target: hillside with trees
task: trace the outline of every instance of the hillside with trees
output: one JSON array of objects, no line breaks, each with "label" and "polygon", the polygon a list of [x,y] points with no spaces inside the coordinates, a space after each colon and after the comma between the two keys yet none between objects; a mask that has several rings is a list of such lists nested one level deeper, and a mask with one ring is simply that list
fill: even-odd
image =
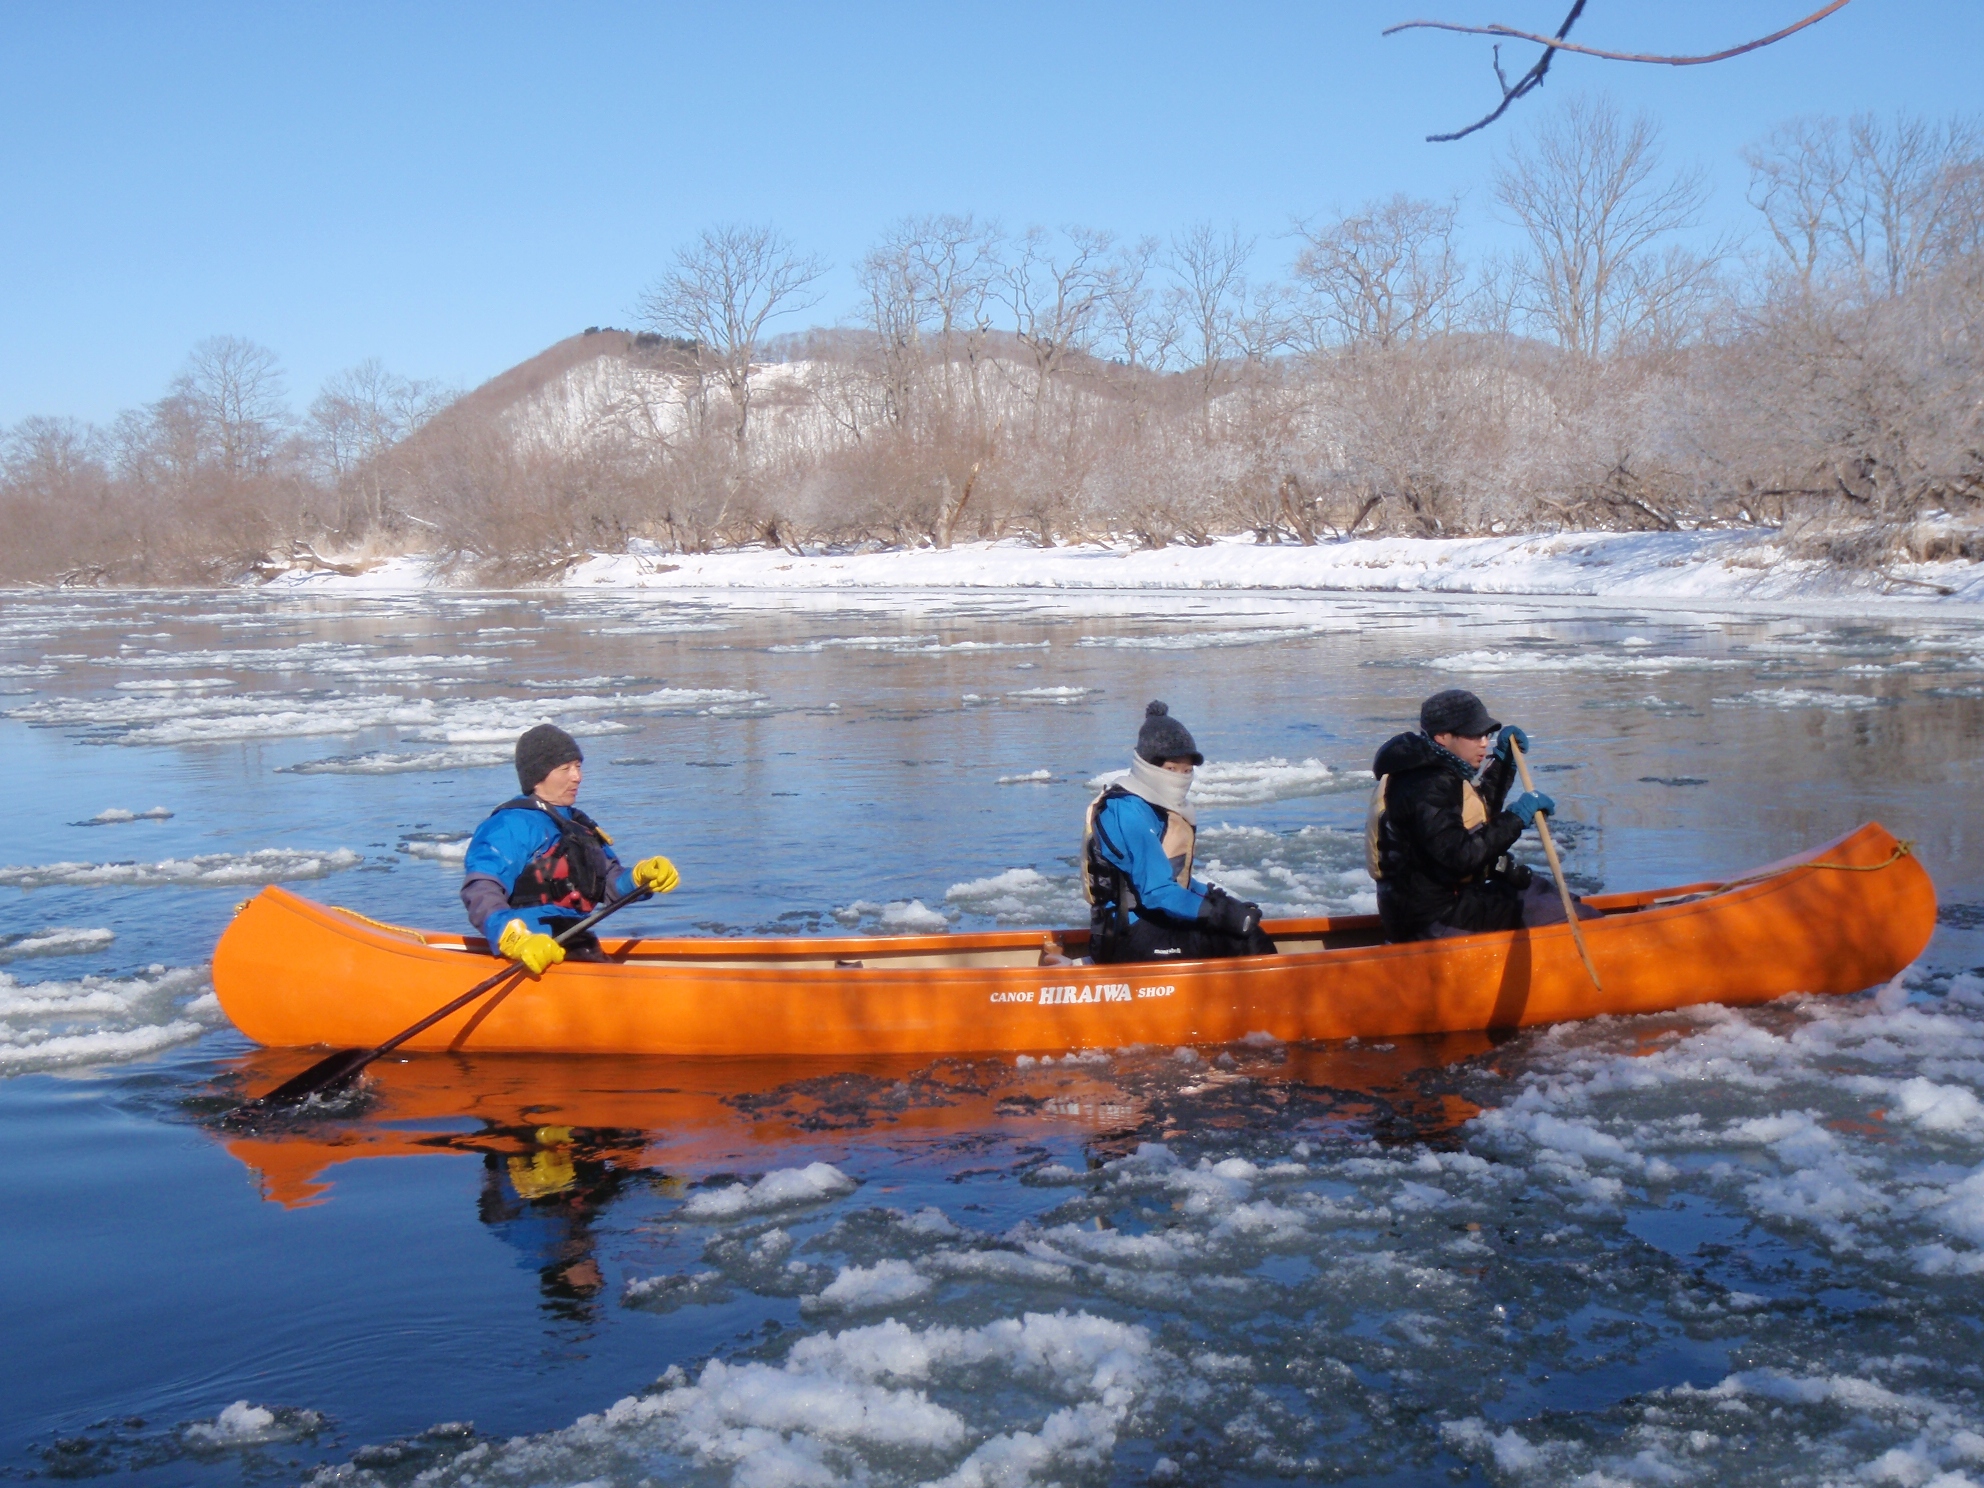
[{"label": "hillside with trees", "polygon": [[[423,550],[470,579],[537,580],[639,538],[679,552],[768,543],[792,549],[937,546],[984,538],[1189,545],[1228,533],[1302,545],[1373,533],[1427,535],[1748,525],[1774,532],[1786,552],[1875,568],[1901,557],[1984,557],[1984,133],[1973,120],[1803,118],[1783,125],[1746,152],[1756,230],[1746,241],[1703,241],[1704,176],[1666,163],[1655,126],[1597,101],[1572,101],[1508,146],[1479,202],[1381,199],[1267,245],[1208,223],[1136,240],[1091,227],[1011,230],[971,216],[910,217],[882,231],[857,266],[862,311],[840,326],[800,330],[829,266],[770,226],[713,226],[677,253],[643,299],[637,330],[591,329],[459,397],[368,362],[335,377],[298,413],[273,351],[233,337],[202,341],[161,399],[102,428],[44,416],[5,430],[0,492],[4,582],[200,584]],[[1516,232],[1515,252],[1471,252],[1468,213],[1490,213]]]}]

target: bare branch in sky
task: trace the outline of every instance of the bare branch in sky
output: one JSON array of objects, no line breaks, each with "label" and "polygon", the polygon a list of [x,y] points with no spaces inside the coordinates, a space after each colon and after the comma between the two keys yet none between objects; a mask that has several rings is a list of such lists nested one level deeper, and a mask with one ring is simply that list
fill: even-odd
[{"label": "bare branch in sky", "polygon": [[1497,46],[1493,64],[1504,94],[1501,102],[1489,115],[1457,132],[1427,136],[1428,142],[1447,142],[1460,139],[1497,120],[1513,102],[1541,85],[1556,51],[1567,51],[1609,60],[1677,66],[1700,65],[1722,61],[1768,46],[1810,26],[1844,7],[1851,0],[1832,0],[1817,11],[1773,33],[1718,52],[1691,56],[1616,52],[1569,42],[1565,39],[1584,9],[1585,0],[1576,0],[1554,36],[1545,36],[1502,25],[1475,26],[1445,21],[1416,20],[1385,28],[1384,36],[1410,29],[1430,29],[1534,42],[1546,48],[1536,64],[1515,84],[1510,86],[1502,70]]}]

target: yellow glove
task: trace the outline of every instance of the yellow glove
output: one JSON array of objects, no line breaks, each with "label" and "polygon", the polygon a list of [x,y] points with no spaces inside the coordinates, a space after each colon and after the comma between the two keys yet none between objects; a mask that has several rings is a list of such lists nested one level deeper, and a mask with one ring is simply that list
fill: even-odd
[{"label": "yellow glove", "polygon": [[512,919],[503,928],[497,944],[498,952],[506,958],[519,962],[534,976],[540,976],[548,967],[566,960],[566,952],[551,935],[529,931],[521,919]]},{"label": "yellow glove", "polygon": [[661,894],[665,894],[675,889],[680,883],[680,875],[670,860],[662,856],[655,856],[640,861],[631,871],[633,880],[637,887]]}]

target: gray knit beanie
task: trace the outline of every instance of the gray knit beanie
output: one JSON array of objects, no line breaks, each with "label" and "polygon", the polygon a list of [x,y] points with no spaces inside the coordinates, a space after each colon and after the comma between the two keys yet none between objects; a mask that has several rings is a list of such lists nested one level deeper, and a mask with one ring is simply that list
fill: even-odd
[{"label": "gray knit beanie", "polygon": [[583,755],[577,742],[565,731],[550,723],[543,723],[533,727],[520,736],[515,749],[515,761],[520,787],[523,793],[528,794],[554,770],[565,763],[582,761]]},{"label": "gray knit beanie", "polygon": [[1167,704],[1161,701],[1153,701],[1148,704],[1145,717],[1138,734],[1136,753],[1148,762],[1157,763],[1164,760],[1189,758],[1196,767],[1205,761],[1188,730],[1178,721],[1170,716]]},{"label": "gray knit beanie", "polygon": [[1493,718],[1479,698],[1470,691],[1456,688],[1444,690],[1425,699],[1420,710],[1421,728],[1429,737],[1442,734],[1478,737],[1497,732],[1502,725]]}]

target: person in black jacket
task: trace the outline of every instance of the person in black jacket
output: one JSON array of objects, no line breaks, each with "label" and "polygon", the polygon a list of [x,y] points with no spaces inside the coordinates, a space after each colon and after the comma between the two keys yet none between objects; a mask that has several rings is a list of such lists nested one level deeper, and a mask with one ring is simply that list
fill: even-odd
[{"label": "person in black jacket", "polygon": [[[1563,922],[1564,910],[1554,884],[1506,856],[1539,812],[1554,812],[1554,802],[1541,792],[1524,792],[1504,807],[1515,771],[1511,744],[1529,749],[1528,735],[1519,727],[1500,725],[1472,692],[1452,688],[1425,699],[1420,711],[1421,731],[1396,735],[1379,749],[1372,769],[1378,780],[1367,822],[1367,867],[1376,881],[1379,912],[1388,940],[1404,942]],[[1580,918],[1598,913],[1580,906]]]}]

